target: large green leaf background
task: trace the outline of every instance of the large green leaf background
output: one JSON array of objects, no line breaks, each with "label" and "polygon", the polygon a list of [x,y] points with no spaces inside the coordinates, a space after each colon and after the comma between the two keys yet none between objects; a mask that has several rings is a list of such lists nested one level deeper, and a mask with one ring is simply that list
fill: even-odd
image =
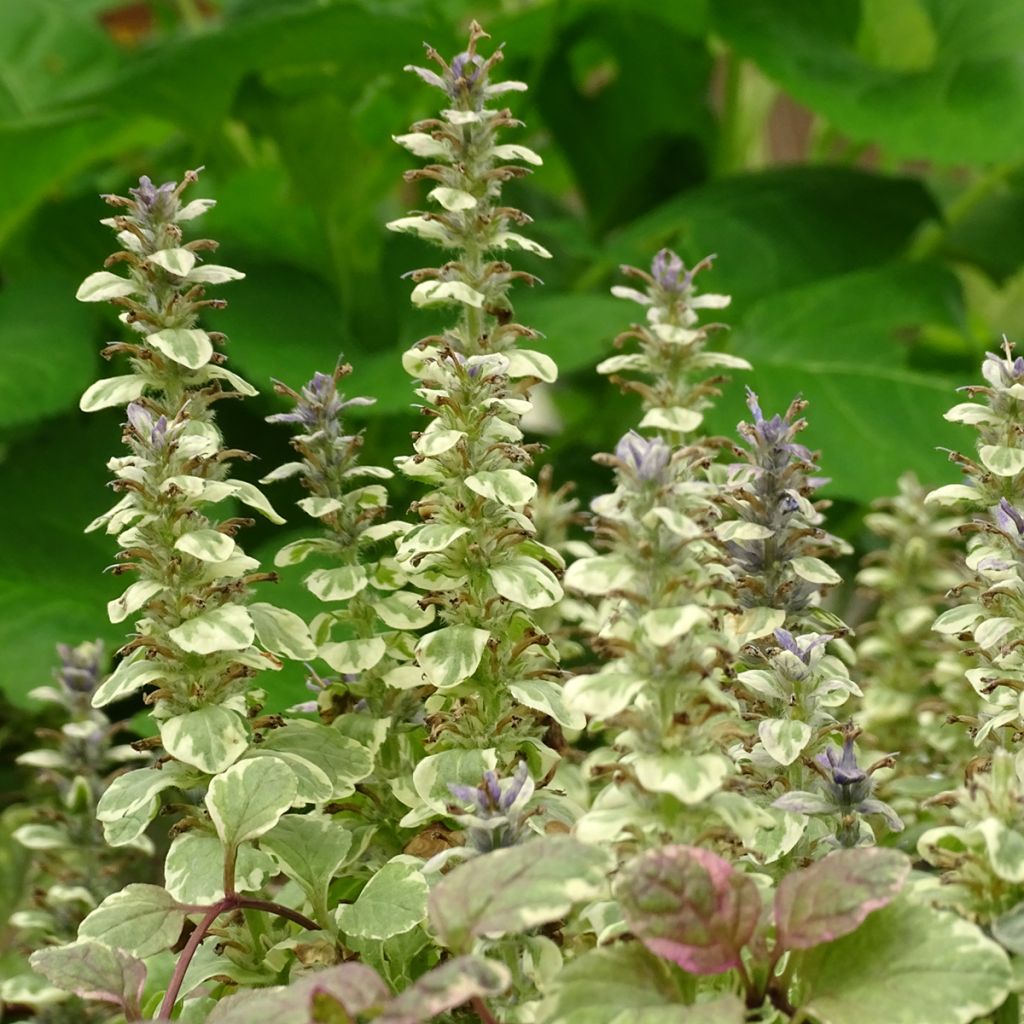
[{"label": "large green leaf background", "polygon": [[[51,673],[53,643],[100,636],[119,643],[103,612],[118,583],[101,572],[115,554],[109,538],[80,532],[109,499],[104,463],[119,447],[118,415],[82,416],[76,397],[103,369],[97,352],[120,328],[108,312],[74,303],[74,286],[110,252],[97,193],[125,189],[143,172],[163,181],[205,164],[201,192],[220,201],[202,228],[221,242],[221,260],[248,273],[215,323],[229,334],[231,363],[262,389],[261,397],[223,411],[227,438],[262,458],[239,471],[254,478],[288,456],[287,436],[262,418],[279,407],[269,377],[297,384],[343,355],[356,366],[349,389],[379,398],[356,424],[367,429],[366,460],[384,465],[408,447],[413,395],[397,359],[404,347],[436,326],[436,315],[411,310],[402,273],[433,258],[415,239],[389,236],[383,223],[422,201],[400,177],[415,162],[389,139],[434,109],[439,96],[401,68],[422,59],[422,39],[454,53],[474,15],[507,47],[504,73],[530,83],[509,101],[526,125],[517,139],[543,152],[545,166],[508,192],[537,219],[532,232],[557,258],[520,261],[546,284],[519,297],[520,318],[542,331],[563,375],[551,395],[558,428],[544,437],[561,479],[576,478],[585,500],[605,488],[606,473],[589,461],[637,420],[636,406],[591,371],[637,308],[608,296],[620,263],[645,265],[660,245],[674,246],[690,261],[718,253],[705,285],[734,295],[723,344],[756,366],[729,384],[711,425],[726,433],[744,416],[743,385],[756,389],[767,412],[781,410],[798,391],[809,400],[807,442],[820,449],[833,494],[853,509],[890,490],[906,467],[935,482],[956,479],[936,449],[968,442],[940,418],[957,385],[975,381],[980,353],[996,344],[1021,291],[1024,130],[1024,13],[1014,0],[757,0],[633,0],[544,0],[516,5],[490,0],[220,0],[198,24],[173,17],[173,4],[130,4],[122,0],[25,0],[0,6],[0,587],[0,689],[17,702]],[[810,134],[797,163],[767,161],[739,143],[753,135],[771,144],[797,104]],[[290,520],[282,531],[261,524],[243,543],[265,558],[307,526],[285,485],[272,498]],[[295,671],[275,677],[274,707],[302,698]],[[284,577],[277,601],[302,600],[297,574]],[[397,511],[416,494],[396,489]]]}]

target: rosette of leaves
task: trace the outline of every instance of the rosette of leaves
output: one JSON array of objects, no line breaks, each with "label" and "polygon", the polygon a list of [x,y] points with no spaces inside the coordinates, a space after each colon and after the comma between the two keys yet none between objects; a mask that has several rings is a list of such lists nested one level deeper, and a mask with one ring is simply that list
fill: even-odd
[{"label": "rosette of leaves", "polygon": [[[511,228],[530,221],[523,212],[501,203],[502,183],[529,172],[522,164],[540,164],[540,157],[522,145],[498,142],[501,132],[518,124],[507,110],[489,105],[495,96],[525,88],[520,82],[490,82],[502,50],[485,59],[476,50],[485,33],[474,22],[467,49],[449,63],[427,48],[440,70],[410,69],[445,95],[442,116],[419,123],[396,141],[432,163],[407,174],[408,180],[428,180],[437,209],[398,219],[387,226],[438,244],[450,253],[443,266],[414,271],[413,303],[422,306],[455,306],[457,322],[416,344],[404,357],[405,368],[416,378],[427,426],[414,435],[414,455],[395,460],[402,471],[430,489],[413,507],[421,522],[402,535],[395,556],[424,608],[436,608],[439,625],[419,638],[411,663],[390,672],[387,682],[399,686],[430,685],[436,691],[428,702],[429,748],[433,753],[498,749],[498,761],[507,766],[522,749],[543,775],[556,757],[542,742],[549,718],[570,729],[582,726],[582,719],[564,709],[556,650],[533,616],[561,599],[561,554],[536,539],[529,507],[538,487],[525,472],[537,446],[525,443],[519,421],[530,407],[529,390],[537,381],[555,381],[556,368],[550,357],[516,346],[538,335],[515,321],[508,292],[515,279],[533,283],[533,275],[512,268],[503,255],[513,249],[547,257],[547,250]],[[470,781],[491,765],[475,764],[472,775],[446,781]]]},{"label": "rosette of leaves", "polygon": [[664,248],[653,257],[650,272],[624,264],[620,272],[641,282],[644,290],[620,285],[612,287],[612,295],[638,303],[646,309],[646,324],[635,324],[614,339],[617,349],[634,340],[640,351],[610,357],[597,365],[598,372],[611,375],[610,379],[624,390],[640,394],[645,412],[639,428],[657,430],[673,445],[701,426],[704,412],[719,393],[717,386],[725,379],[715,375],[706,378],[707,371],[721,368],[750,370],[750,364],[738,357],[706,348],[709,330],[723,325],[698,325],[699,310],[725,309],[731,302],[729,295],[696,293],[695,276],[710,266],[714,257],[708,257],[689,269],[675,252]]},{"label": "rosette of leaves", "polygon": [[912,473],[900,477],[898,495],[875,502],[864,523],[885,545],[865,556],[856,580],[872,604],[868,620],[857,627],[856,652],[859,675],[867,682],[858,721],[869,743],[878,750],[899,746],[901,775],[892,788],[902,796],[898,804],[903,815],[919,816],[922,797],[935,794],[942,786],[939,775],[950,776],[969,757],[970,745],[965,730],[950,727],[946,716],[973,712],[974,696],[962,683],[965,672],[970,666],[951,644],[931,630],[936,617],[951,601],[944,595],[962,579],[955,562],[952,532],[964,522],[961,517],[943,513],[925,502],[926,490]]},{"label": "rosette of leaves", "polygon": [[[31,807],[12,836],[32,853],[32,864],[26,887],[30,899],[10,918],[10,925],[20,931],[20,944],[27,951],[73,940],[84,917],[126,881],[146,876],[152,845],[144,836],[124,848],[114,849],[105,843],[101,824],[96,819],[96,806],[112,775],[124,762],[146,757],[129,746],[113,743],[119,727],[91,705],[91,698],[104,679],[106,656],[101,642],[88,642],[75,646],[58,644],[60,663],[52,684],[30,690],[31,697],[58,706],[66,719],[58,728],[39,731],[45,745],[19,756],[18,763],[38,770],[38,784]],[[32,1006],[36,1020],[50,1024],[63,1020],[98,1020],[96,1011],[54,987],[39,987],[40,977],[29,973],[0,982],[0,1000]]]}]

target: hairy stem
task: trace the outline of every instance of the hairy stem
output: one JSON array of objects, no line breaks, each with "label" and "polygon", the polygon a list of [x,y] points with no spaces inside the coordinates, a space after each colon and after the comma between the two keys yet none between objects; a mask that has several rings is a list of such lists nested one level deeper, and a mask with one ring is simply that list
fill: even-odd
[{"label": "hairy stem", "polygon": [[497,1024],[497,1021],[491,1012],[484,999],[480,996],[476,996],[470,1001],[473,1008],[477,1014],[482,1024]]}]

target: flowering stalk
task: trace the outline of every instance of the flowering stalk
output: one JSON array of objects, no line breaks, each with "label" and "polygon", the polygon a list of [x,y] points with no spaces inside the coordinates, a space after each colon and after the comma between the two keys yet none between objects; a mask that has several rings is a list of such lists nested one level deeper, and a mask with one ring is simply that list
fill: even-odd
[{"label": "flowering stalk", "polygon": [[[15,830],[14,838],[32,852],[31,904],[12,915],[10,923],[22,933],[27,950],[73,941],[83,918],[126,880],[144,878],[153,847],[144,836],[122,850],[111,849],[104,841],[102,828],[96,818],[96,806],[113,773],[125,762],[147,757],[127,745],[112,744],[119,727],[91,705],[91,698],[103,680],[106,657],[101,642],[76,645],[58,644],[60,667],[54,672],[54,684],[29,691],[32,697],[60,706],[67,718],[58,731],[44,730],[39,735],[49,743],[19,756],[17,763],[37,769],[41,789],[33,805],[32,819]],[[37,1021],[53,1024],[61,1020],[98,1020],[107,1017],[75,1000],[68,1004],[66,995],[53,988],[39,990],[32,975],[16,975],[0,983],[0,1000],[33,1005]]]},{"label": "flowering stalk", "polygon": [[[135,572],[138,578],[108,609],[113,623],[143,612],[114,674],[94,695],[94,706],[102,706],[146,686],[158,687],[145,697],[160,728],[160,744],[182,769],[213,775],[230,766],[249,746],[248,711],[258,709],[258,698],[251,694],[251,676],[278,665],[277,656],[310,657],[316,652],[299,618],[265,603],[249,604],[252,584],[269,578],[233,539],[248,519],[214,519],[213,505],[234,497],[276,522],[283,522],[256,486],[227,478],[231,459],[252,457],[242,451],[224,448],[214,417],[215,402],[256,392],[223,365],[225,357],[215,349],[225,338],[195,325],[202,310],[223,307],[223,300],[205,299],[206,286],[243,277],[233,269],[201,262],[200,254],[217,249],[208,238],[183,243],[183,226],[213,205],[208,199],[181,204],[182,193],[198,176],[190,171],[181,182],[155,186],[145,177],[129,197],[105,196],[107,202],[122,212],[104,222],[115,230],[122,248],[106,264],[127,268],[127,277],[106,270],[88,277],[77,293],[82,302],[110,301],[122,309],[120,319],[134,331],[134,341],[109,344],[103,355],[126,354],[132,372],[93,384],[80,402],[85,412],[128,403],[124,439],[131,453],[110,462],[122,500],[89,526],[116,535],[121,549],[113,573]],[[145,826],[146,816],[136,814],[133,839]]]},{"label": "flowering stalk", "polygon": [[807,403],[794,399],[784,416],[764,417],[756,395],[748,389],[747,404],[753,416],[753,423],[741,423],[737,428],[749,447],[736,450],[746,462],[733,468],[731,484],[722,494],[731,518],[716,529],[732,559],[738,599],[743,608],[762,610],[766,634],[773,629],[824,625],[833,632],[846,632],[846,626],[833,615],[826,614],[817,607],[826,589],[841,582],[839,575],[823,560],[850,553],[850,546],[822,529],[824,501],[812,502],[813,492],[827,480],[811,475],[817,472],[812,452],[794,439],[807,425],[800,415]]},{"label": "flowering stalk", "polygon": [[971,400],[954,406],[945,417],[977,428],[976,459],[953,451],[949,457],[964,470],[965,483],[942,486],[928,495],[927,502],[972,514],[972,520],[959,531],[968,538],[965,576],[949,593],[963,602],[937,616],[932,629],[961,641],[974,665],[965,674],[978,699],[972,712],[956,715],[982,752],[967,763],[963,786],[933,799],[932,805],[948,808],[953,823],[927,830],[917,844],[922,856],[945,873],[947,899],[965,913],[992,927],[994,935],[1016,951],[1016,942],[1006,934],[1000,917],[1024,899],[1024,875],[1017,852],[1024,844],[1024,780],[1021,775],[1018,745],[1024,729],[1019,700],[1024,684],[1021,641],[1024,637],[1024,514],[1024,450],[1019,423],[1019,393],[1024,382],[1024,358],[1013,356],[1014,345],[1005,341],[1002,355],[988,353],[981,369],[987,384],[965,389]]},{"label": "flowering stalk", "polygon": [[950,534],[964,521],[925,503],[926,491],[912,473],[901,476],[897,496],[875,502],[864,523],[886,545],[866,556],[856,580],[873,605],[868,622],[858,625],[856,649],[859,672],[867,682],[858,721],[875,750],[901,746],[901,775],[914,777],[913,790],[898,806],[904,815],[919,816],[921,789],[926,777],[935,778],[934,793],[944,785],[936,776],[950,777],[970,755],[970,742],[965,730],[949,726],[947,716],[973,713],[974,695],[963,684],[964,672],[971,667],[947,640],[930,629],[938,613],[951,604],[943,595],[960,581]]},{"label": "flowering stalk", "polygon": [[739,705],[720,685],[720,665],[732,659],[732,641],[722,630],[722,619],[732,604],[722,548],[712,530],[719,516],[712,499],[717,487],[707,476],[717,445],[696,433],[720,379],[696,380],[707,368],[719,365],[748,368],[744,361],[704,349],[707,329],[696,326],[697,309],[726,307],[728,296],[695,296],[693,276],[708,260],[689,272],[676,254],[663,250],[655,256],[650,273],[629,267],[622,270],[648,284],[646,292],[616,286],[612,293],[647,307],[647,325],[634,327],[616,340],[638,339],[641,351],[605,360],[598,369],[604,373],[638,372],[653,381],[612,379],[641,395],[647,411],[640,425],[658,432],[649,438],[632,431],[619,442],[614,455],[596,458],[615,469],[616,490],[593,501],[596,539],[603,552],[578,559],[566,573],[567,587],[600,600],[589,619],[593,646],[609,659],[598,672],[572,678],[565,691],[570,707],[591,717],[591,728],[608,728],[610,748],[594,753],[590,765],[607,783],[577,827],[577,835],[590,840],[681,838],[724,833],[723,822],[748,817],[746,800],[723,790],[733,767],[723,751],[736,740]]},{"label": "flowering stalk", "polygon": [[[96,807],[111,846],[136,843],[168,793],[180,794],[167,808],[178,815],[164,866],[164,886],[131,885],[102,902],[81,924],[78,943],[33,958],[33,965],[53,977],[91,951],[90,942],[109,942],[126,956],[124,981],[138,976],[142,959],[173,946],[190,915],[200,919],[163,997],[159,1016],[169,1020],[192,957],[209,930],[221,940],[217,973],[275,976],[281,968],[265,963],[266,949],[289,938],[287,922],[335,933],[325,885],[344,860],[350,841],[331,820],[313,810],[288,815],[347,795],[372,769],[370,750],[326,725],[259,715],[263,695],[250,682],[259,671],[281,667],[280,657],[312,658],[317,650],[301,618],[252,597],[252,584],[275,577],[242,551],[233,538],[251,519],[214,519],[214,505],[234,497],[276,522],[283,522],[257,486],[228,478],[229,462],[248,453],[225,448],[213,418],[216,401],[256,392],[223,365],[222,336],[196,326],[199,313],[224,302],[204,299],[205,286],[241,277],[229,268],[201,263],[200,254],[217,248],[209,239],[184,243],[182,226],[212,205],[208,199],[181,205],[181,193],[197,176],[191,171],[181,183],[156,187],[145,177],[129,197],[106,196],[121,213],[108,220],[123,248],[106,262],[127,268],[126,277],[105,270],[86,279],[77,296],[84,301],[113,301],[137,339],[108,346],[104,355],[126,354],[132,372],[90,386],[80,404],[87,411],[128,403],[124,437],[131,454],[110,461],[122,499],[89,527],[105,526],[122,547],[114,572],[136,571],[138,578],[108,609],[114,623],[142,611],[116,670],[92,695],[97,708],[148,686],[157,687],[144,697],[160,730],[158,740],[142,743],[166,752],[153,766],[115,777]],[[282,871],[296,884],[290,897],[309,907],[313,916],[256,894]],[[260,909],[275,916],[258,927],[227,914],[240,908]],[[314,868],[294,855],[295,847],[327,851],[328,861]],[[156,911],[166,927],[121,927]],[[109,993],[128,1010],[139,993]]]},{"label": "flowering stalk", "polygon": [[560,600],[561,555],[536,540],[529,510],[537,485],[523,472],[537,446],[524,443],[519,421],[529,407],[529,390],[536,381],[556,379],[554,361],[538,352],[515,348],[519,340],[536,338],[536,332],[515,322],[508,294],[512,282],[536,280],[490,254],[518,248],[547,258],[547,250],[509,227],[530,222],[524,213],[501,203],[502,183],[528,172],[510,159],[538,165],[541,159],[525,146],[497,143],[498,132],[518,124],[507,110],[487,106],[493,97],[526,87],[516,82],[491,83],[490,76],[501,57],[500,48],[485,59],[475,51],[485,34],[474,22],[467,50],[449,63],[428,48],[441,73],[421,68],[410,69],[444,93],[447,105],[440,118],[422,122],[396,140],[416,155],[435,161],[406,178],[436,183],[429,195],[441,209],[391,221],[391,230],[410,232],[450,250],[451,258],[440,267],[413,271],[415,304],[458,306],[459,319],[439,335],[420,340],[404,358],[405,367],[418,381],[428,427],[414,435],[415,455],[396,460],[402,472],[432,488],[413,508],[423,522],[403,534],[396,556],[412,587],[422,591],[420,607],[435,607],[442,625],[420,638],[404,685],[428,683],[438,691],[429,703],[432,750],[498,748],[506,765],[521,747],[551,763],[542,742],[548,716],[569,727],[583,724],[562,707],[556,651],[531,614]]}]

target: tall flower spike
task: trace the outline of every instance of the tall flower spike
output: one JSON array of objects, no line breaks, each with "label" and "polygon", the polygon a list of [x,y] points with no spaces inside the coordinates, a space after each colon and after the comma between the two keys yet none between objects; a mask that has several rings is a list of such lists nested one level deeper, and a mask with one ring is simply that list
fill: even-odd
[{"label": "tall flower spike", "polygon": [[554,754],[541,743],[549,715],[564,726],[579,727],[583,718],[566,714],[561,701],[557,655],[548,635],[533,621],[532,612],[555,605],[562,593],[557,575],[564,563],[557,551],[536,541],[529,510],[537,485],[523,472],[537,446],[524,443],[519,420],[530,407],[529,390],[538,381],[554,382],[558,371],[549,356],[515,347],[520,338],[537,338],[536,332],[515,322],[508,292],[515,279],[533,283],[536,278],[491,255],[519,249],[547,258],[547,250],[510,228],[531,221],[524,213],[501,203],[502,183],[528,171],[510,160],[539,165],[540,157],[522,145],[498,143],[499,132],[518,125],[507,110],[488,107],[489,98],[504,91],[489,82],[501,50],[484,59],[475,50],[486,34],[474,22],[467,49],[449,63],[427,49],[442,71],[419,75],[445,92],[449,104],[439,119],[424,120],[396,141],[433,163],[406,176],[436,183],[429,196],[441,209],[391,221],[391,230],[410,232],[450,250],[451,258],[440,267],[414,271],[412,300],[418,305],[455,305],[459,320],[439,335],[423,339],[405,356],[405,367],[418,381],[428,427],[414,435],[415,456],[395,460],[403,472],[432,488],[414,507],[424,522],[405,533],[398,545],[397,560],[413,586],[425,591],[420,606],[436,606],[442,625],[419,639],[408,675],[439,690],[430,703],[433,749],[498,744],[505,767],[523,748],[551,763]]},{"label": "tall flower spike", "polygon": [[[104,680],[107,658],[101,641],[76,645],[57,644],[59,664],[54,673],[54,684],[37,687],[28,696],[59,707],[64,717],[58,730],[40,730],[44,745],[19,756],[18,764],[37,769],[39,785],[35,792],[30,817],[12,835],[31,852],[32,860],[25,887],[26,901],[11,915],[9,924],[20,933],[14,942],[29,951],[75,940],[79,924],[99,902],[127,882],[143,882],[156,875],[152,844],[145,836],[118,850],[105,844],[102,825],[97,820],[97,804],[114,775],[126,761],[145,760],[149,755],[113,743],[119,727],[90,705],[92,695]],[[70,1020],[89,1024],[109,1020],[109,1006],[86,1004],[49,987],[40,988],[38,975],[19,974],[15,969],[0,979],[0,1001],[33,1006],[38,1024],[59,1024]]]},{"label": "tall flower spike", "polygon": [[[695,281],[696,275],[712,265],[711,255],[689,269],[673,251],[663,248],[653,258],[650,271],[623,265],[620,271],[645,285],[645,290],[624,286],[613,286],[612,295],[638,303],[646,309],[646,324],[634,324],[614,340],[617,348],[634,339],[639,345],[639,352],[609,357],[597,366],[598,372],[611,375],[612,382],[641,396],[645,413],[639,427],[661,430],[674,444],[701,425],[705,410],[719,393],[717,387],[724,379],[719,376],[704,377],[709,368],[751,369],[746,360],[724,353],[705,349],[709,331],[722,325],[698,325],[699,310],[725,309],[731,301],[729,296],[710,293],[697,295]],[[639,374],[641,379],[628,379],[623,374]]]},{"label": "tall flower spike", "polygon": [[[240,279],[238,271],[201,261],[218,244],[206,238],[184,242],[182,228],[214,204],[205,198],[182,203],[182,194],[198,175],[189,171],[181,182],[155,186],[145,177],[129,197],[104,197],[119,213],[103,222],[114,230],[121,247],[106,263],[127,270],[126,276],[105,270],[88,277],[77,294],[85,302],[110,301],[121,308],[120,319],[133,331],[134,341],[109,345],[103,355],[127,355],[131,372],[93,384],[81,399],[85,412],[128,403],[123,438],[130,453],[109,462],[122,500],[88,526],[115,535],[121,548],[113,573],[136,572],[137,580],[107,607],[112,623],[140,614],[116,671],[92,696],[97,708],[150,685],[157,688],[145,697],[160,728],[160,742],[175,764],[163,767],[164,785],[198,785],[203,776],[220,773],[240,757],[250,744],[248,713],[260,699],[251,692],[250,678],[261,670],[279,666],[278,657],[310,658],[317,652],[300,618],[264,602],[250,603],[251,585],[274,574],[259,574],[259,562],[245,555],[233,537],[250,519],[214,519],[215,505],[227,498],[237,499],[277,523],[284,522],[255,485],[228,479],[231,459],[252,457],[239,450],[225,449],[214,421],[215,402],[257,392],[223,365],[223,335],[198,327],[198,316],[207,309],[223,307],[223,300],[205,298],[206,286]],[[112,842],[128,843],[141,833],[159,805],[156,798],[122,807],[126,820],[110,808],[105,819]]]},{"label": "tall flower spike", "polygon": [[716,530],[732,559],[739,602],[746,609],[766,609],[765,635],[775,628],[811,625],[842,633],[847,628],[839,619],[817,608],[825,589],[841,582],[839,575],[823,559],[850,553],[849,545],[822,529],[824,501],[812,502],[813,492],[827,480],[813,475],[818,471],[813,454],[795,439],[807,422],[799,416],[807,404],[796,398],[783,416],[764,417],[755,393],[749,389],[747,402],[754,420],[737,427],[748,447],[737,451],[747,460],[733,469],[731,486],[723,493],[727,519]]},{"label": "tall flower spike", "polygon": [[[698,326],[698,309],[727,307],[728,296],[695,294],[694,277],[710,260],[688,270],[677,255],[664,249],[654,256],[650,272],[623,266],[623,272],[644,282],[646,291],[616,285],[612,293],[646,307],[647,325],[635,325],[615,340],[618,348],[631,338],[639,342],[640,352],[610,357],[597,367],[625,389],[641,394],[645,411],[640,427],[656,431],[651,438],[630,430],[611,453],[594,458],[616,469],[616,489],[592,502],[596,545],[604,550],[583,555],[566,571],[566,587],[596,601],[593,607],[578,605],[593,648],[609,659],[596,673],[575,676],[565,687],[569,706],[590,716],[590,729],[608,728],[610,749],[594,753],[592,770],[609,780],[577,827],[579,836],[596,841],[673,838],[687,840],[706,833],[723,834],[722,819],[757,821],[758,813],[738,794],[724,794],[732,766],[724,752],[735,738],[739,706],[721,685],[720,665],[732,659],[732,639],[721,630],[723,612],[732,604],[721,545],[712,530],[720,515],[712,499],[717,489],[711,477],[718,442],[700,435],[703,413],[717,394],[721,377],[704,378],[709,367],[750,368],[742,359],[706,350],[707,328]],[[622,770],[610,775],[608,762],[621,759]],[[626,372],[641,374],[642,380],[625,380]]]}]

